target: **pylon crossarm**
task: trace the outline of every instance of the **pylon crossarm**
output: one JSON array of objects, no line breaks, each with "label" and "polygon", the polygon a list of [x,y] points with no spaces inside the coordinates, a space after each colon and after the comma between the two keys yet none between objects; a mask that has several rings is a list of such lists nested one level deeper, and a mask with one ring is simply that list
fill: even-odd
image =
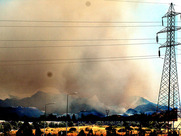
[{"label": "pylon crossarm", "polygon": [[177,12],[174,12],[174,14],[175,16],[180,15],[181,15],[181,13]]},{"label": "pylon crossarm", "polygon": [[181,43],[178,42],[174,44],[170,45],[169,46],[167,42],[163,43],[165,44],[159,44],[162,45],[158,48],[163,48],[168,47],[181,45]]},{"label": "pylon crossarm", "polygon": [[166,27],[161,30],[162,31],[157,32],[157,35],[161,33],[164,33],[168,31],[167,28],[168,27]]},{"label": "pylon crossarm", "polygon": [[162,19],[165,18],[172,16],[173,15],[169,12],[167,12],[162,18]]},{"label": "pylon crossarm", "polygon": [[165,44],[159,44],[162,45],[158,48],[163,48],[167,47],[167,43],[163,43]]},{"label": "pylon crossarm", "polygon": [[181,27],[176,26],[173,28],[169,28],[168,30],[168,27],[163,28],[161,31],[157,32],[157,35],[161,33],[165,33],[168,32],[181,30]]},{"label": "pylon crossarm", "polygon": [[172,11],[173,12],[167,12],[162,18],[162,19],[165,18],[175,16],[180,15],[181,13]]}]

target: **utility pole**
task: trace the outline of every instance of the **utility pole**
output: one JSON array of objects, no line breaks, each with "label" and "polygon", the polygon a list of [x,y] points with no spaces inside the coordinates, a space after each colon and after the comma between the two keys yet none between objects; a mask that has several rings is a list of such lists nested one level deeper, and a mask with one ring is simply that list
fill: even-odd
[{"label": "utility pole", "polygon": [[45,104],[45,115],[44,128],[44,132],[43,136],[47,135],[45,133],[45,128],[46,118],[46,114],[47,106],[53,104],[55,104],[55,102],[51,103],[49,103]]},{"label": "utility pole", "polygon": [[[180,101],[179,90],[178,81],[177,66],[176,59],[175,46],[177,46],[181,44],[175,41],[175,32],[181,29],[181,27],[179,27],[175,26],[175,16],[180,15],[181,15],[181,13],[179,13],[175,12],[174,6],[173,3],[171,3],[168,11],[162,18],[162,25],[164,26],[164,21],[163,19],[166,18],[167,22],[167,26],[163,29],[157,33],[157,35],[156,40],[158,44],[158,40],[159,42],[158,34],[162,33],[166,33],[167,36],[166,41],[166,42],[159,47],[159,58],[160,56],[160,48],[166,48],[164,62],[161,80],[159,93],[157,107],[157,111],[161,111],[165,112],[168,123],[169,124],[170,119],[174,119],[172,118],[170,118],[170,110],[176,108],[176,109],[180,109]],[[169,132],[169,128],[168,126],[168,130]]]}]

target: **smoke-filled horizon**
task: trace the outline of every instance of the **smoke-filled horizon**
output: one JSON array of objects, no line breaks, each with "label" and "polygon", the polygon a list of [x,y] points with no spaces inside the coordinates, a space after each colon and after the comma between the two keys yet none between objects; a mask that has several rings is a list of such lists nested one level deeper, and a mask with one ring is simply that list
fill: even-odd
[{"label": "smoke-filled horizon", "polygon": [[[47,92],[59,92],[63,94],[77,92],[78,97],[85,98],[94,97],[98,107],[102,105],[118,106],[125,102],[130,96],[142,96],[154,100],[156,99],[158,90],[157,81],[153,82],[155,72],[149,62],[144,60],[128,61],[87,62],[81,63],[42,64],[33,64],[35,63],[39,63],[39,61],[32,62],[27,60],[54,59],[54,61],[43,61],[43,63],[60,63],[56,59],[96,58],[103,57],[115,57],[136,56],[145,55],[144,50],[146,50],[138,46],[134,47],[134,49],[129,46],[99,46],[101,47],[92,46],[90,47],[66,47],[62,48],[58,47],[36,48],[0,48],[0,61],[17,60],[14,62],[2,62],[3,66],[0,66],[0,99],[3,99],[13,97],[19,97],[21,98],[30,96],[40,90]],[[17,0],[11,1],[9,0],[5,2],[1,1],[1,6],[0,20],[35,20],[54,21],[58,20],[65,21],[106,21],[110,22],[121,21],[125,22],[134,20],[134,12],[137,12],[140,6],[139,4],[118,3],[109,1],[99,0],[100,1],[93,0],[89,1],[83,0],[73,1],[69,0],[63,1],[53,0],[55,1],[43,0],[36,1],[30,0],[23,1]],[[114,26],[114,23],[95,23],[53,22],[13,22],[0,22],[2,26],[73,26],[85,26],[83,27],[6,27],[2,27],[0,32],[1,36],[0,39],[5,40],[50,40],[103,39],[130,39],[137,32],[139,28],[134,28],[102,27],[100,26]],[[1,46],[12,47],[19,47],[24,46],[28,47],[35,46],[63,46],[90,45],[125,44],[129,44],[131,41],[51,41],[47,42],[43,41],[23,41],[19,42],[15,41],[3,42],[1,41]],[[22,63],[28,65],[17,65]],[[90,27],[94,25],[100,27]],[[17,61],[18,60],[25,60],[27,61]]]}]

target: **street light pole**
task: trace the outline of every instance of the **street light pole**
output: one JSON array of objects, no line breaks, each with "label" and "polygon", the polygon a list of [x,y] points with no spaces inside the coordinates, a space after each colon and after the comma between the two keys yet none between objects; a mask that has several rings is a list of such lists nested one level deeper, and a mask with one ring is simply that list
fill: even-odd
[{"label": "street light pole", "polygon": [[44,135],[42,136],[45,136],[45,128],[46,116],[46,103],[45,106],[45,114],[44,127]]},{"label": "street light pole", "polygon": [[45,128],[46,116],[46,108],[47,110],[46,106],[49,105],[54,104],[56,103],[48,103],[46,104],[45,105],[45,115],[44,128],[44,135],[42,136],[45,136]]},{"label": "street light pole", "polygon": [[66,136],[67,136],[68,123],[68,111],[69,105],[68,107],[68,102],[69,98],[68,100],[69,95],[76,95],[77,93],[78,92],[74,92],[70,94],[68,92],[67,94],[67,102],[66,115]]},{"label": "street light pole", "polygon": [[68,98],[69,94],[67,94],[67,103],[66,116],[66,136],[67,136],[67,132],[68,122]]}]

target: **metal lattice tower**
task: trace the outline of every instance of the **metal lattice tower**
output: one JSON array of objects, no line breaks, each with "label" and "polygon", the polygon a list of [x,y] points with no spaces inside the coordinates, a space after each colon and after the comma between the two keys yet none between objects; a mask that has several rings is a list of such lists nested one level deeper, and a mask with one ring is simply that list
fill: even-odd
[{"label": "metal lattice tower", "polygon": [[157,43],[158,41],[158,34],[162,33],[166,33],[167,37],[167,38],[166,42],[159,47],[159,57],[160,55],[160,48],[166,48],[164,62],[162,74],[160,87],[158,101],[157,106],[157,110],[160,111],[167,111],[169,112],[170,110],[175,108],[180,110],[180,101],[179,88],[178,81],[177,66],[176,59],[175,46],[180,45],[180,43],[177,43],[175,40],[175,31],[180,30],[181,28],[181,27],[179,27],[175,26],[175,16],[179,15],[180,13],[175,12],[173,4],[171,3],[168,11],[162,18],[162,25],[164,25],[163,23],[163,19],[166,18],[167,20],[167,26],[163,29],[157,33]]}]

